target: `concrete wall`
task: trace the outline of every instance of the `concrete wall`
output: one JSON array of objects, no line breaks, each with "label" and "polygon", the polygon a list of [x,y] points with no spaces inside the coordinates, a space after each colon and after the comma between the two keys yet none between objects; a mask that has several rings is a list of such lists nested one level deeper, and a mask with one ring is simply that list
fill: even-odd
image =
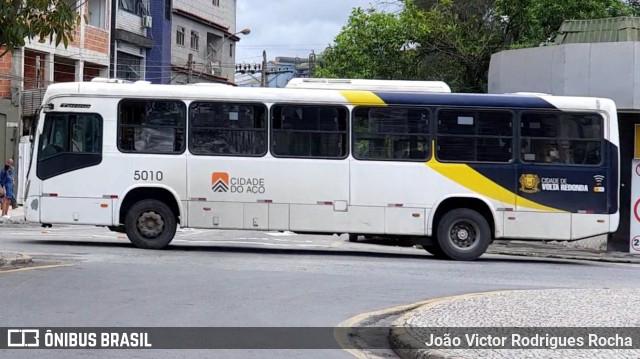
[{"label": "concrete wall", "polygon": [[142,20],[141,16],[118,8],[116,18],[116,29],[121,29],[143,36],[147,36],[147,29],[142,26]]},{"label": "concrete wall", "polygon": [[214,6],[211,0],[173,0],[173,8],[193,14],[227,28],[230,33],[236,33],[236,0],[219,0],[219,6]]},{"label": "concrete wall", "polygon": [[615,101],[619,109],[640,109],[640,42],[617,42],[613,43],[571,44],[503,51],[493,55],[490,63],[488,91],[492,93],[503,93],[523,91],[548,93],[558,95],[592,96],[610,98]]},{"label": "concrete wall", "polygon": [[19,108],[9,99],[0,98],[0,140],[3,144],[0,148],[0,158],[3,164],[5,159],[10,158],[17,160],[16,152],[17,148],[17,142],[19,138],[18,130],[18,126],[20,119]]}]

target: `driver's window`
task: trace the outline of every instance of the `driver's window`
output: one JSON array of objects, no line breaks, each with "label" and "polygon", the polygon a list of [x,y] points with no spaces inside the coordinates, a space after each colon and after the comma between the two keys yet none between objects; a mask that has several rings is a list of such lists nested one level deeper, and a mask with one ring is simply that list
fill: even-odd
[{"label": "driver's window", "polygon": [[48,114],[45,119],[44,127],[40,143],[40,152],[39,159],[42,160],[64,153],[101,153],[102,130],[101,119],[98,115],[92,114],[61,114]]}]

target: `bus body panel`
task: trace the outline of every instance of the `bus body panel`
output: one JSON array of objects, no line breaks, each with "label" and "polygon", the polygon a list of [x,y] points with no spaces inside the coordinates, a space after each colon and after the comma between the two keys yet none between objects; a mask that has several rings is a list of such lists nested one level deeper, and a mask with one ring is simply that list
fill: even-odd
[{"label": "bus body panel", "polygon": [[[190,209],[193,216],[188,225],[203,228],[263,229],[269,222],[269,204],[288,204],[290,216],[288,228],[280,228],[286,230],[311,231],[323,231],[329,228],[344,228],[348,216],[345,212],[334,208],[334,203],[343,202],[348,205],[349,195],[349,166],[347,160],[319,161],[304,159],[277,159],[269,156],[257,159],[232,157],[189,156],[188,169]],[[318,222],[312,223],[301,217],[301,213],[309,213]],[[235,215],[220,213],[223,207]],[[233,221],[229,228],[223,221]],[[205,204],[198,199],[205,199]]]}]

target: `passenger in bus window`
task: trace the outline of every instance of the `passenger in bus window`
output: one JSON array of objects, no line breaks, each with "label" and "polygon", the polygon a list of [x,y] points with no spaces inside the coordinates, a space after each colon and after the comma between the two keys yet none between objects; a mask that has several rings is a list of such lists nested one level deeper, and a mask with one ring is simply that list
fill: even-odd
[{"label": "passenger in bus window", "polygon": [[564,147],[562,147],[562,155],[561,157],[563,162],[567,164],[571,164],[575,163],[574,161],[574,157],[572,148],[568,146]]},{"label": "passenger in bus window", "polygon": [[559,163],[560,161],[560,156],[556,146],[554,145],[549,145],[546,150],[545,153],[545,162],[550,163]]}]

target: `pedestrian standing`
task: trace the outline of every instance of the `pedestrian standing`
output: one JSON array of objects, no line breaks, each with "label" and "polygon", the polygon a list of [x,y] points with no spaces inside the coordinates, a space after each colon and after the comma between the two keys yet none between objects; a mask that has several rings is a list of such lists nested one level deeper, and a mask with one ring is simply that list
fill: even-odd
[{"label": "pedestrian standing", "polygon": [[2,187],[4,193],[1,204],[2,216],[4,218],[9,218],[8,213],[11,202],[13,198],[13,159],[8,159],[5,163],[4,167],[0,173],[0,184]]}]

